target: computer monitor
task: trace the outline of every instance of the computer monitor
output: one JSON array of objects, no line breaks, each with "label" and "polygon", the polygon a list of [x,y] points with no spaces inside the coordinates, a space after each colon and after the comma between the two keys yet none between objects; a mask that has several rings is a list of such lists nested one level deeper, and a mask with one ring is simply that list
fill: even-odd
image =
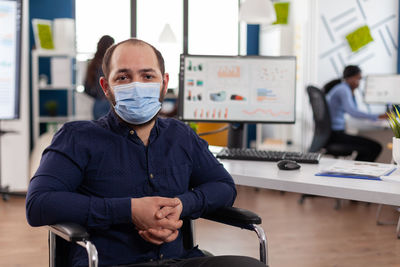
[{"label": "computer monitor", "polygon": [[400,75],[396,74],[388,74],[386,75],[367,75],[366,80],[364,98],[365,102],[369,104],[400,104]]},{"label": "computer monitor", "polygon": [[21,46],[21,37],[22,11],[21,0],[0,0],[0,82],[0,120],[7,119],[14,119],[19,118],[20,88],[20,74],[21,68],[20,64]]},{"label": "computer monitor", "polygon": [[295,116],[296,96],[295,92],[296,76],[296,60],[294,56],[273,57],[269,56],[221,56],[199,55],[181,55],[179,81],[179,110],[178,115],[179,119],[186,121],[225,122],[264,123],[295,123]]}]

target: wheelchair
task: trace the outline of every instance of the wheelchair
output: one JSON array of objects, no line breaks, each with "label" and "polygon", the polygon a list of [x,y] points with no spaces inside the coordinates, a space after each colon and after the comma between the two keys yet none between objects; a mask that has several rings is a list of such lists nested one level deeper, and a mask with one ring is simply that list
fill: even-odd
[{"label": "wheelchair", "polygon": [[[69,222],[46,226],[49,228],[49,267],[67,267],[67,262],[68,253],[71,242],[77,243],[78,244],[86,249],[88,256],[89,267],[98,267],[98,254],[95,245],[90,241],[90,237],[85,228],[75,223],[70,223]],[[211,213],[203,215],[202,218],[228,225],[248,230],[253,231],[257,234],[259,242],[260,261],[268,267],[267,238],[261,226],[262,220],[257,214],[247,210],[234,207],[223,207]],[[186,218],[181,229],[183,236],[184,249],[190,249],[195,246],[193,236],[193,221]],[[212,256],[212,254],[206,251],[202,251],[206,255]]]}]

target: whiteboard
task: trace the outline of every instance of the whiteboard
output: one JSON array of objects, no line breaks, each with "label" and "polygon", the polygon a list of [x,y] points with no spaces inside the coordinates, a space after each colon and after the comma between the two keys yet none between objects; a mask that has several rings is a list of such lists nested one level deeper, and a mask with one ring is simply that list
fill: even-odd
[{"label": "whiteboard", "polygon": [[367,76],[366,80],[365,93],[365,99],[364,99],[366,103],[375,104],[373,103],[382,104],[400,104],[400,75],[371,75]]},{"label": "whiteboard", "polygon": [[21,4],[20,0],[14,1],[7,0],[9,1],[0,0],[0,82],[0,119],[13,119],[19,117],[19,107],[20,63],[20,51],[21,15]]},{"label": "whiteboard", "polygon": [[179,91],[179,119],[190,121],[233,122],[295,123],[295,107],[296,61],[295,57],[233,56],[215,56],[181,55]]}]

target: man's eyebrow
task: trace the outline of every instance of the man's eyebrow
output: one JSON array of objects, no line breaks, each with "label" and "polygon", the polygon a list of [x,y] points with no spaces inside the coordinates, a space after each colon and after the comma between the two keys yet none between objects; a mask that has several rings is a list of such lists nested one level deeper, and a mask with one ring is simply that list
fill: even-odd
[{"label": "man's eyebrow", "polygon": [[127,68],[121,68],[123,69],[118,69],[116,73],[127,73],[131,71]]},{"label": "man's eyebrow", "polygon": [[152,72],[156,72],[156,70],[152,68],[148,68],[144,69],[140,69],[139,72],[141,73]]}]

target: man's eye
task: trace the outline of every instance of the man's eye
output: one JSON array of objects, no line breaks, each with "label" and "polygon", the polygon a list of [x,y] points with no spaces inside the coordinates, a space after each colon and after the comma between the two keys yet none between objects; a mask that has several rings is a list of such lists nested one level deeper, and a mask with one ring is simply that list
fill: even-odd
[{"label": "man's eye", "polygon": [[117,80],[122,81],[126,80],[127,78],[127,76],[123,75],[124,76],[119,76],[117,79]]},{"label": "man's eye", "polygon": [[149,80],[153,78],[153,76],[151,75],[145,75],[145,79]]}]

